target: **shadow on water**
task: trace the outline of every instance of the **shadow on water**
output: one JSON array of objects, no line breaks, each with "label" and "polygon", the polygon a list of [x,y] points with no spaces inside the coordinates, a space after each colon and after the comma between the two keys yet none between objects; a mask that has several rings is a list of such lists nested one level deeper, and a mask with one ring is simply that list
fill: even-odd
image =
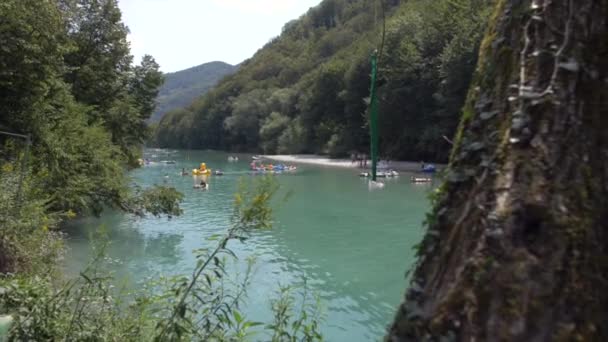
[{"label": "shadow on water", "polygon": [[[132,272],[136,270],[138,274],[146,273],[151,274],[161,272],[167,266],[176,266],[183,258],[184,252],[181,247],[183,236],[177,233],[163,233],[145,234],[136,220],[119,213],[107,212],[100,218],[90,218],[74,221],[65,225],[64,229],[67,233],[69,250],[66,266],[67,274],[77,275],[84,264],[93,257],[93,243],[101,243],[105,238],[109,242],[106,248],[107,255],[113,259],[113,270],[116,278],[131,278]],[[97,237],[98,232],[103,232],[104,238]],[[127,279],[135,282],[137,279]]]}]

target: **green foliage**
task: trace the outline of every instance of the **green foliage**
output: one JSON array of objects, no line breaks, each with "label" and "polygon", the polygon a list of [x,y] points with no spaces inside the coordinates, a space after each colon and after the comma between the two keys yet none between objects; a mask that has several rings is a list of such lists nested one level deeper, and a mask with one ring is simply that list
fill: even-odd
[{"label": "green foliage", "polygon": [[272,342],[288,342],[304,341],[309,342],[318,341],[322,341],[323,337],[320,333],[318,323],[321,319],[320,302],[318,298],[311,304],[309,296],[305,283],[301,294],[301,302],[299,303],[299,311],[296,310],[296,301],[294,295],[292,294],[293,288],[289,287],[281,287],[278,299],[273,300],[271,304],[274,315],[274,321],[266,327],[273,332]]},{"label": "green foliage", "polygon": [[457,1],[438,1],[415,5],[415,10],[406,12],[399,19],[389,22],[385,52],[382,58],[381,72],[386,83],[380,88],[381,98],[380,105],[381,121],[381,149],[401,158],[413,155],[421,159],[446,160],[450,146],[443,141],[442,136],[452,137],[455,133],[462,106],[476,61],[477,52],[486,21],[490,1],[461,0]]},{"label": "green foliage", "polygon": [[190,137],[193,132],[190,132],[188,127],[192,126],[192,118],[187,110],[182,109],[178,109],[173,111],[169,112],[164,115],[163,120],[166,124],[161,125],[159,124],[154,127],[154,134],[152,138],[148,143],[149,145],[158,146],[185,146],[189,147],[192,146],[192,140]]},{"label": "green foliage", "polygon": [[153,187],[141,190],[139,187],[135,187],[134,196],[123,204],[123,209],[128,212],[141,216],[148,214],[158,217],[162,215],[166,215],[170,218],[172,216],[179,216],[183,212],[179,205],[183,198],[183,194],[172,188],[155,184]]},{"label": "green foliage", "polygon": [[57,213],[48,213],[46,209],[47,195],[37,189],[39,182],[34,178],[24,176],[23,183],[19,173],[13,163],[4,163],[0,172],[0,273],[11,272],[18,272],[22,274],[47,274],[54,270],[55,262],[62,254],[62,242],[60,234],[53,231],[62,216]]},{"label": "green foliage", "polygon": [[56,76],[62,72],[63,64],[62,58],[66,50],[65,36],[62,31],[61,13],[51,2],[31,0],[10,0],[0,3],[0,50],[0,108],[2,112],[0,116],[0,125],[22,127],[28,124],[31,118],[21,115],[25,111],[29,111],[43,101],[53,85]]},{"label": "green foliage", "polygon": [[127,191],[126,180],[123,176],[124,170],[121,162],[119,148],[112,143],[110,134],[102,127],[98,125],[88,125],[81,106],[69,101],[58,115],[55,128],[51,130],[41,130],[39,134],[35,134],[33,151],[35,157],[32,164],[33,170],[33,176],[41,179],[41,187],[46,193],[50,194],[49,209],[55,211],[64,211],[71,210],[83,214],[91,211],[97,215],[103,209],[103,205],[117,206],[121,198]]},{"label": "green foliage", "polygon": [[148,315],[142,306],[134,305],[127,306],[123,301],[129,294],[116,292],[111,284],[111,276],[103,270],[105,245],[101,245],[101,248],[89,267],[80,273],[79,277],[57,286],[50,276],[21,277],[23,276],[0,278],[0,310],[11,315],[14,321],[10,331],[9,341],[55,341],[59,340],[118,341],[140,341],[149,339],[147,334],[151,329]]},{"label": "green foliage", "polygon": [[265,116],[267,108],[266,98],[268,97],[268,92],[256,89],[248,93],[244,93],[232,100],[231,107],[231,115],[224,120],[224,128],[228,133],[226,139],[230,141],[230,145],[234,146],[238,149],[247,149],[247,146],[257,146],[259,139],[260,122],[263,116]]},{"label": "green foliage", "polygon": [[158,66],[150,56],[145,56],[140,66],[132,66],[126,35],[128,31],[121,21],[121,15],[115,0],[63,0],[59,1],[7,0],[0,4],[0,111],[0,130],[29,135],[31,143],[28,149],[14,138],[0,135],[0,197],[0,272],[17,272],[21,274],[47,274],[53,271],[54,262],[62,253],[60,233],[55,232],[59,222],[79,215],[98,214],[106,207],[118,208],[140,215],[144,213],[178,215],[181,196],[175,190],[163,188],[132,189],[125,170],[136,162],[141,145],[147,136],[146,121],[153,111],[154,101],[162,80]]},{"label": "green foliage", "polygon": [[278,139],[280,135],[288,126],[290,121],[289,117],[283,115],[277,112],[272,112],[264,121],[260,129],[260,137],[262,141],[262,146],[264,153],[271,154],[277,152]]},{"label": "green foliage", "polygon": [[121,21],[121,13],[116,0],[63,0],[62,13],[66,23],[67,29],[66,35],[70,45],[70,50],[64,57],[66,62],[67,72],[64,76],[66,81],[72,86],[72,93],[77,101],[92,106],[90,114],[92,120],[103,120],[106,111],[113,106],[117,95],[125,91],[129,84],[130,78],[127,74],[131,69],[132,57],[130,53],[127,39],[128,29]]},{"label": "green foliage", "polygon": [[205,244],[216,246],[195,251],[198,262],[191,276],[177,276],[157,279],[145,284],[134,292],[114,289],[112,275],[106,269],[107,263],[113,261],[104,257],[107,244],[102,231],[95,239],[95,257],[87,268],[75,279],[59,284],[49,276],[7,276],[0,279],[0,313],[12,315],[14,322],[10,331],[10,340],[18,341],[29,340],[45,341],[70,340],[123,341],[245,341],[255,334],[273,335],[272,341],[320,341],[318,301],[313,306],[305,287],[298,308],[294,306],[295,300],[292,294],[284,290],[279,298],[272,302],[272,308],[275,313],[275,323],[267,324],[247,320],[239,310],[239,306],[244,300],[251,273],[252,260],[241,279],[233,279],[226,269],[228,259],[237,258],[228,246],[237,240],[243,242],[257,230],[270,228],[272,223],[272,211],[269,204],[278,188],[270,176],[255,183],[242,183],[239,192],[235,197],[232,223],[226,234],[209,237]]},{"label": "green foliage", "polygon": [[[122,208],[133,197],[125,173],[125,167],[136,165],[139,149],[147,136],[146,121],[153,112],[155,98],[162,81],[162,76],[155,61],[146,55],[139,66],[132,66],[126,37],[128,30],[121,20],[121,14],[115,0],[66,0],[50,2],[7,0],[0,5],[0,70],[0,124],[2,130],[31,135],[32,146],[28,172],[30,178],[36,179],[37,192],[44,195],[46,212],[53,213],[72,211],[78,214],[99,213],[105,207]],[[164,203],[154,209],[166,208],[176,214],[175,206]],[[0,144],[9,141],[2,135]],[[156,197],[148,196],[142,203]]]},{"label": "green foliage", "polygon": [[135,66],[132,77],[130,80],[130,91],[135,101],[137,108],[139,108],[142,116],[145,117],[150,117],[155,108],[155,100],[163,83],[163,75],[159,70],[159,66],[151,55],[146,55],[142,58],[141,65]]},{"label": "green foliage", "polygon": [[[369,56],[380,44],[381,29],[379,2],[358,0],[326,0],[299,19],[286,24],[280,37],[274,39],[241,65],[238,72],[222,80],[218,86],[187,108],[166,116],[159,124],[155,142],[164,147],[209,148],[229,150],[289,153],[312,152],[341,156],[355,150],[366,152],[369,148],[366,99],[369,95],[370,75]],[[417,0],[408,2],[389,1],[385,3],[387,15],[387,31],[384,49],[380,61],[380,84],[379,91],[381,152],[385,157],[407,159],[446,160],[450,147],[442,138],[453,136],[471,77],[491,0],[449,0],[427,1]],[[277,96],[279,103],[272,101]]]},{"label": "green foliage", "polygon": [[290,125],[283,131],[278,140],[278,145],[277,152],[282,153],[300,153],[305,151],[306,146],[305,138],[306,140],[305,131],[300,119],[299,118],[292,121]]}]

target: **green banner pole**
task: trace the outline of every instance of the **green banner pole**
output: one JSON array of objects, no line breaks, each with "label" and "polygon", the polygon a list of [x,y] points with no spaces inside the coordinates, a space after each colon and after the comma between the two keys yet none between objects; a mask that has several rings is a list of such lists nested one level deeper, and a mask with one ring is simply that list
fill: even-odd
[{"label": "green banner pole", "polygon": [[371,146],[370,150],[371,154],[372,168],[372,180],[376,182],[377,176],[378,145],[379,144],[378,123],[378,106],[376,92],[377,68],[377,53],[375,50],[371,58],[372,73],[371,76],[370,99],[370,104],[371,108],[370,115],[370,124]]}]

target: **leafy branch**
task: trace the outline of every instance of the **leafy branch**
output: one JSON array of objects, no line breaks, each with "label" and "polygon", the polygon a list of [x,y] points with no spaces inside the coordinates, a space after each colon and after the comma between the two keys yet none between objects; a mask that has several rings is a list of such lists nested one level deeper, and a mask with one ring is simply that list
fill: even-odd
[{"label": "leafy branch", "polygon": [[[204,326],[207,332],[206,337],[210,336],[217,330],[219,323],[231,321],[228,314],[238,302],[238,294],[230,304],[222,300],[223,293],[213,293],[213,279],[220,279],[226,274],[224,261],[219,258],[222,253],[236,258],[235,254],[227,246],[229,241],[234,240],[245,241],[253,230],[271,228],[272,210],[269,203],[279,187],[269,176],[261,179],[257,185],[253,187],[241,182],[241,188],[235,197],[232,224],[224,236],[220,238],[215,248],[210,253],[203,249],[199,251],[197,266],[189,280],[179,282],[174,290],[179,300],[174,304],[169,318],[160,321],[157,327],[158,331],[155,341],[171,341],[180,340],[193,324],[187,314],[197,312],[194,306],[187,301],[194,298],[194,303],[206,304],[214,301],[202,296],[206,294],[219,299],[219,303],[208,315],[218,315],[218,311],[222,312],[222,318],[211,327],[211,320],[206,320]],[[202,284],[207,291],[197,291],[197,285]],[[210,240],[216,240],[218,236],[212,236]],[[205,283],[200,281],[204,279]]]}]

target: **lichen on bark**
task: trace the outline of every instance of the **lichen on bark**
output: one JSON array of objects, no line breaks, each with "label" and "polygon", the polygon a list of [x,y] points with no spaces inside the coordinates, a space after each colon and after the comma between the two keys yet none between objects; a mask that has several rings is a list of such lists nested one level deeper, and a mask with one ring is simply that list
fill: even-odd
[{"label": "lichen on bark", "polygon": [[604,323],[608,318],[608,254],[608,37],[608,0],[499,0],[481,48],[478,67],[463,114],[445,181],[435,202],[409,288],[386,337],[390,341],[608,341],[608,328]]}]

